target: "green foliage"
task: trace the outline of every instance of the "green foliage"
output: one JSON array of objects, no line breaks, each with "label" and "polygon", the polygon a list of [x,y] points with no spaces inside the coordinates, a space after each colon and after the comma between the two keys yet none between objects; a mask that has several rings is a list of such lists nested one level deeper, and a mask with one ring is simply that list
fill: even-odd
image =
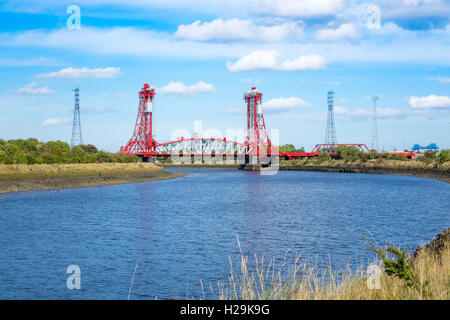
[{"label": "green foliage", "polygon": [[318,161],[321,162],[329,161],[331,160],[331,156],[326,152],[322,152],[317,158]]},{"label": "green foliage", "polygon": [[402,157],[395,153],[392,154],[391,153],[389,159],[392,160],[404,160],[405,157]]},{"label": "green foliage", "polygon": [[298,149],[297,150],[293,144],[284,144],[286,145],[279,146],[279,152],[305,152],[304,147],[302,147]]},{"label": "green foliage", "polygon": [[427,160],[432,160],[432,161],[436,159],[437,157],[437,152],[432,150],[429,150],[425,151],[425,152],[422,158],[422,159],[426,161]]},{"label": "green foliage", "polygon": [[347,146],[341,145],[343,146],[339,146],[336,150],[336,158],[338,159],[350,161],[355,161],[360,160],[362,156],[364,153],[357,148],[358,147],[351,146]]},{"label": "green foliage", "polygon": [[441,164],[450,161],[450,149],[445,149],[447,150],[442,150],[439,154],[438,158],[438,162]]},{"label": "green foliage", "polygon": [[139,158],[135,156],[128,156],[120,153],[112,154],[103,151],[99,151],[93,144],[76,146],[72,150],[67,143],[62,141],[55,141],[41,142],[34,138],[9,140],[7,141],[0,139],[0,164],[61,164],[78,163],[111,162],[129,163],[130,162],[138,162]]},{"label": "green foliage", "polygon": [[98,151],[98,150],[94,145],[90,144],[86,145],[80,145],[81,148],[88,153],[93,154],[97,153]]},{"label": "green foliage", "polygon": [[388,245],[384,248],[380,248],[376,247],[372,241],[368,239],[365,239],[370,245],[369,249],[377,254],[378,258],[382,261],[384,268],[385,273],[389,276],[396,277],[405,281],[405,282],[408,287],[415,288],[421,293],[424,298],[430,298],[431,294],[428,288],[428,282],[426,282],[421,285],[417,277],[413,272],[410,264],[409,263],[409,257],[407,254],[407,249],[406,248],[402,250],[399,248]]},{"label": "green foliage", "polygon": [[371,149],[373,150],[370,150],[369,154],[369,158],[372,159],[376,159],[380,158],[380,155],[377,150]]},{"label": "green foliage", "polygon": [[370,155],[367,153],[363,153],[361,156],[361,160],[362,162],[366,162],[370,159]]}]

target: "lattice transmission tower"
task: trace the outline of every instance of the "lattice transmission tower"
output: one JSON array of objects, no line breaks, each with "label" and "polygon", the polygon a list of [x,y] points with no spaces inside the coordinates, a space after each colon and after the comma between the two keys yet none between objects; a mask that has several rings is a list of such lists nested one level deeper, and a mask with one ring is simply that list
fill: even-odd
[{"label": "lattice transmission tower", "polygon": [[373,106],[373,117],[372,136],[372,146],[371,146],[373,150],[377,150],[378,152],[378,139],[377,120],[377,105],[379,98],[378,96],[372,96]]},{"label": "lattice transmission tower", "polygon": [[73,90],[75,93],[75,101],[74,110],[73,125],[71,143],[71,148],[72,148],[78,145],[83,144],[82,139],[81,125],[80,118],[79,94],[79,88],[77,88]]},{"label": "lattice transmission tower", "polygon": [[337,144],[336,132],[335,128],[334,117],[333,109],[334,107],[334,93],[332,90],[328,91],[328,97],[327,101],[328,103],[328,107],[327,124],[325,137],[324,144]]}]

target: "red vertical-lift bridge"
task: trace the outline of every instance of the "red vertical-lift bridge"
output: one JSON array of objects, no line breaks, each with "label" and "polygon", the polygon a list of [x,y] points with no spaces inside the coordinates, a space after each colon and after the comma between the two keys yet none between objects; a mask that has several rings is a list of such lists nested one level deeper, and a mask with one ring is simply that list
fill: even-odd
[{"label": "red vertical-lift bridge", "polygon": [[139,104],[135,127],[132,137],[124,147],[121,147],[121,151],[128,155],[136,155],[142,157],[144,162],[153,162],[156,157],[166,157],[175,154],[189,154],[192,156],[207,156],[222,155],[245,156],[248,161],[248,157],[255,157],[270,156],[272,153],[272,143],[268,136],[263,114],[262,109],[262,92],[254,87],[243,96],[247,107],[247,135],[244,143],[229,140],[226,138],[208,138],[198,137],[188,138],[182,137],[177,140],[166,142],[160,142],[156,141],[153,135],[153,102],[156,93],[154,87],[145,84],[139,94]]},{"label": "red vertical-lift bridge", "polygon": [[[153,103],[156,93],[154,87],[145,84],[139,94],[139,102],[137,118],[133,134],[131,138],[125,146],[121,148],[121,152],[130,155],[136,155],[142,157],[143,162],[154,162],[155,158],[160,157],[166,157],[174,155],[209,156],[221,155],[226,156],[245,157],[246,163],[255,159],[260,159],[277,153],[282,158],[289,160],[306,157],[315,157],[325,150],[329,150],[343,144],[335,145],[328,145],[324,144],[316,145],[311,152],[278,152],[278,146],[273,146],[271,141],[268,135],[263,113],[262,99],[263,95],[261,91],[254,87],[244,94],[244,100],[246,104],[247,118],[247,135],[244,143],[229,140],[226,138],[212,138],[196,137],[188,138],[182,137],[177,140],[166,142],[159,142],[155,140],[153,133]],[[369,150],[365,144],[344,144],[358,147],[362,152],[368,152]],[[335,155],[332,151],[328,154]]]}]

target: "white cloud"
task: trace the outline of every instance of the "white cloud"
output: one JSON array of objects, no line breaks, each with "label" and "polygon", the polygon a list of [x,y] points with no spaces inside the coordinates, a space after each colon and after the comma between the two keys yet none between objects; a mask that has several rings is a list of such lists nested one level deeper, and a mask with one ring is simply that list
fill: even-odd
[{"label": "white cloud", "polygon": [[44,127],[49,126],[55,126],[65,124],[70,122],[71,120],[68,118],[51,118],[42,122],[40,125]]},{"label": "white cloud", "polygon": [[326,60],[322,56],[315,54],[310,55],[302,56],[292,60],[286,60],[282,62],[278,68],[278,70],[285,71],[294,71],[313,70],[322,69],[326,68]]},{"label": "white cloud", "polygon": [[448,77],[439,77],[435,79],[440,83],[450,83],[450,78]]},{"label": "white cloud", "polygon": [[294,109],[298,107],[309,107],[311,103],[309,103],[304,100],[300,98],[294,97],[285,98],[279,97],[281,98],[277,98],[266,101],[268,102],[263,103],[263,110],[266,112],[281,112],[290,110]]},{"label": "white cloud", "polygon": [[247,55],[242,57],[237,61],[233,63],[231,62],[227,62],[227,66],[228,70],[234,72],[252,70],[269,70],[274,69],[277,65],[277,57],[278,53],[274,50],[257,50]]},{"label": "white cloud", "polygon": [[227,67],[229,71],[234,72],[254,70],[265,70],[288,71],[297,71],[321,69],[326,68],[326,62],[324,58],[316,54],[311,55],[301,56],[292,60],[285,60],[281,62],[278,61],[278,52],[274,50],[256,50],[249,54],[242,57],[235,62],[227,62]]},{"label": "white cloud", "polygon": [[415,18],[413,17],[424,18],[444,16],[447,17],[450,11],[450,7],[446,0],[402,0],[400,4],[396,2],[390,1],[384,1],[382,11],[382,16],[389,18]]},{"label": "white cloud", "polygon": [[414,96],[409,99],[409,106],[413,109],[417,109],[438,108],[449,108],[450,106],[450,97],[444,96],[431,95],[424,97],[420,97]]},{"label": "white cloud", "polygon": [[[23,47],[30,51],[35,48],[54,48],[66,50],[73,52],[81,52],[85,55],[102,56],[112,55],[146,57],[161,57],[175,59],[192,59],[197,60],[219,58],[238,58],[250,52],[261,49],[261,43],[244,41],[226,43],[220,42],[202,42],[177,39],[170,34],[129,27],[101,28],[84,27],[74,33],[64,28],[56,30],[38,30],[0,33],[0,46],[18,48]],[[395,36],[364,37],[361,41],[356,44],[347,42],[302,42],[284,41],[271,43],[271,49],[286,55],[290,55],[294,52],[315,53],[325,58],[330,62],[353,63],[378,63],[382,62],[399,63],[410,63],[450,65],[450,42],[444,41],[450,34],[450,26],[446,34],[431,32],[413,32],[412,36],[408,33]],[[423,51],[424,46],[429,49]]]},{"label": "white cloud", "polygon": [[19,94],[30,95],[44,95],[53,93],[54,92],[47,87],[48,86],[37,88],[36,86],[35,88],[36,84],[34,81],[15,91],[15,93]]},{"label": "white cloud", "polygon": [[121,74],[120,69],[115,67],[101,68],[90,69],[88,68],[74,68],[70,67],[66,68],[60,70],[60,71],[43,74],[39,75],[39,77],[44,78],[66,78],[70,79],[83,78],[95,78],[93,79],[102,78],[115,78]]},{"label": "white cloud", "polygon": [[197,41],[220,40],[239,40],[260,41],[269,42],[282,40],[293,34],[298,39],[302,34],[302,30],[296,23],[290,22],[286,22],[278,25],[264,26],[255,25],[251,20],[242,20],[234,18],[235,19],[224,20],[219,18],[209,22],[202,22],[198,20],[191,24],[187,25],[179,25],[175,34],[177,38]]},{"label": "white cloud", "polygon": [[319,17],[329,15],[334,15],[344,8],[344,0],[260,0],[254,2],[254,5],[250,7],[251,11],[258,14],[274,16],[295,17],[306,18]]},{"label": "white cloud", "polygon": [[165,86],[157,91],[163,94],[175,96],[190,96],[195,94],[204,93],[211,93],[215,92],[214,84],[210,84],[200,81],[193,85],[187,86],[184,83],[171,81]]},{"label": "white cloud", "polygon": [[354,24],[349,23],[340,25],[337,29],[323,29],[316,32],[315,38],[320,41],[327,41],[350,40],[355,40],[360,39],[361,35]]}]

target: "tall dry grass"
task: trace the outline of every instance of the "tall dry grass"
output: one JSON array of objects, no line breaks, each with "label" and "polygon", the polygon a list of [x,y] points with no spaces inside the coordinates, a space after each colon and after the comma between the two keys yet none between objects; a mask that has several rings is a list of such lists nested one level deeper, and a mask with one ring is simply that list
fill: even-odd
[{"label": "tall dry grass", "polygon": [[450,299],[450,243],[446,242],[443,250],[439,253],[429,250],[421,250],[416,257],[411,257],[409,261],[419,286],[410,286],[402,279],[388,275],[384,270],[381,274],[381,289],[369,289],[365,269],[361,267],[355,272],[349,267],[342,271],[336,271],[329,267],[325,270],[306,262],[299,256],[289,268],[285,263],[279,267],[275,267],[273,260],[267,262],[254,256],[254,267],[249,268],[249,257],[242,254],[242,249],[239,270],[235,270],[230,259],[231,270],[227,280],[218,284],[219,299],[244,299],[309,300],[400,300],[412,299],[416,300],[431,299],[446,300]]}]

